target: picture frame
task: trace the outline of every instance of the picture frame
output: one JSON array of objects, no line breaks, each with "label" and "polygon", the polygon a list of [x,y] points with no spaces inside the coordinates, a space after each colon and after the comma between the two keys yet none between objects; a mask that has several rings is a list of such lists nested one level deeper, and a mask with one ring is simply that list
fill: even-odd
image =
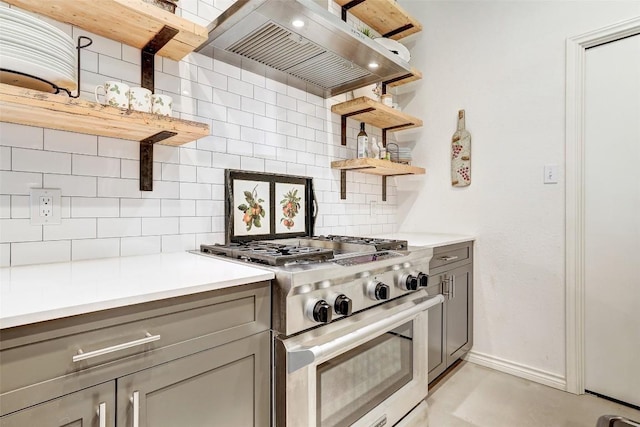
[{"label": "picture frame", "polygon": [[225,203],[226,223],[225,227],[226,243],[236,243],[254,240],[268,240],[297,237],[312,236],[317,212],[317,205],[314,194],[312,178],[308,177],[243,171],[227,169],[225,173]]}]

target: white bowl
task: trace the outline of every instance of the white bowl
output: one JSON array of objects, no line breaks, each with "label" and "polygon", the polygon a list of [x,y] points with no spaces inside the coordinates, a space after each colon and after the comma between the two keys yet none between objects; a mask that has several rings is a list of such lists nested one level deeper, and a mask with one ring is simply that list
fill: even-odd
[{"label": "white bowl", "polygon": [[409,50],[405,46],[398,42],[398,41],[382,37],[373,39],[378,43],[387,49],[396,54],[403,60],[407,62],[410,60],[411,56]]}]

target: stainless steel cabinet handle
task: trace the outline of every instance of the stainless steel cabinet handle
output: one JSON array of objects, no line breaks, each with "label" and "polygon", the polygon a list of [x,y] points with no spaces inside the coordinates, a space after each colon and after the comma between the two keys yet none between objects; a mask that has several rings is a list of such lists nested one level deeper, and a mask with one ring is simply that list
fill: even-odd
[{"label": "stainless steel cabinet handle", "polygon": [[450,295],[450,281],[446,274],[442,280],[442,295],[448,298],[446,299],[449,299]]},{"label": "stainless steel cabinet handle", "polygon": [[131,404],[132,402],[133,416],[133,422],[132,427],[139,427],[140,410],[139,403],[139,391],[134,391],[130,399]]},{"label": "stainless steel cabinet handle", "polygon": [[161,335],[151,335],[148,333],[146,333],[146,337],[141,339],[136,340],[97,350],[84,353],[82,349],[78,349],[78,354],[72,357],[72,361],[76,362],[107,354],[136,346],[142,345],[156,341],[161,339]]},{"label": "stainless steel cabinet handle", "polygon": [[455,279],[455,275],[451,275],[450,278],[451,283],[450,292],[450,299],[454,299],[455,297],[455,290],[456,286]]},{"label": "stainless steel cabinet handle", "polygon": [[439,260],[446,261],[450,261],[460,258],[457,256],[443,256],[439,258]]},{"label": "stainless steel cabinet handle", "polygon": [[99,427],[106,427],[106,421],[107,417],[106,412],[106,404],[105,402],[101,402],[98,408],[97,413],[99,420]]}]

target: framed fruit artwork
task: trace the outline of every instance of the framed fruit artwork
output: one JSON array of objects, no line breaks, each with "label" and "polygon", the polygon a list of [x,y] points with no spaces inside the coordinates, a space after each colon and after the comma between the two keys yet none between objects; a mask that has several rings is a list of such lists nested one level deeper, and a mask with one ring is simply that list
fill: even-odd
[{"label": "framed fruit artwork", "polygon": [[306,202],[305,185],[275,182],[275,194],[277,201],[277,205],[275,210],[276,216],[276,226],[275,230],[276,234],[301,232],[305,232]]},{"label": "framed fruit artwork", "polygon": [[312,179],[308,177],[272,174],[234,170],[226,170],[225,181],[225,219],[226,243],[294,237],[312,236],[317,208],[313,191]]}]

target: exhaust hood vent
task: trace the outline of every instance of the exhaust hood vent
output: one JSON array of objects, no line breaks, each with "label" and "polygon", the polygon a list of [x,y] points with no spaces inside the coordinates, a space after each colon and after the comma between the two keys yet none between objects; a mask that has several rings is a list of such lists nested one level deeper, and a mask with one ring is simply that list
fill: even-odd
[{"label": "exhaust hood vent", "polygon": [[[197,51],[281,82],[324,97],[329,97],[377,82],[390,80],[411,73],[409,64],[348,25],[310,0],[239,0],[209,26],[209,39]],[[294,19],[305,23],[302,28],[296,28],[291,24]],[[371,63],[377,64],[377,68],[370,68]]]},{"label": "exhaust hood vent", "polygon": [[306,81],[321,86],[324,90],[329,90],[345,81],[352,81],[369,75],[368,71],[326,50],[307,39],[270,22],[229,47],[229,51],[287,73]]}]

